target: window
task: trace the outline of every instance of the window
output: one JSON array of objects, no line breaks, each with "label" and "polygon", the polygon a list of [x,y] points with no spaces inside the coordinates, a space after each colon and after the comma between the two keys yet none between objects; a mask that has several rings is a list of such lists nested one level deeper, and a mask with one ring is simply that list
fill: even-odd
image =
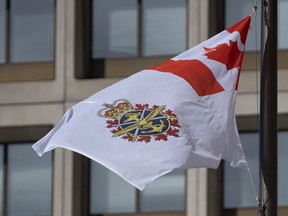
[{"label": "window", "polygon": [[[121,178],[103,166],[95,162],[91,162],[91,177],[90,208],[90,212],[93,216],[94,214],[111,213],[126,213],[135,212],[136,202],[136,192],[133,187],[126,182]],[[122,198],[125,197],[125,199]]]},{"label": "window", "polygon": [[157,179],[146,187],[144,191],[140,192],[121,178],[98,163],[91,161],[90,198],[90,215],[111,214],[123,213],[130,214],[136,213],[163,212],[174,212],[183,212],[184,215],[185,207],[185,171],[181,170],[172,172]]},{"label": "window", "polygon": [[1,199],[0,202],[0,214],[4,216],[9,215],[14,215],[23,216],[27,215],[40,216],[52,216],[52,153],[47,153],[40,159],[31,147],[32,143],[20,144],[0,144],[0,184]]},{"label": "window", "polygon": [[[261,1],[256,1],[258,2],[257,17],[252,17],[251,22],[252,27],[248,33],[246,44],[246,50],[243,63],[243,70],[256,70],[256,58],[258,58],[258,63],[262,61],[260,61],[261,37]],[[285,10],[288,5],[288,0],[278,0],[278,58],[277,56],[278,64],[278,69],[286,69],[288,66],[287,58],[288,54],[287,50],[288,48],[288,41],[286,40],[286,36],[288,32],[288,28],[286,24],[288,16]],[[241,1],[231,0],[225,0],[225,26],[227,27],[245,17],[249,15],[254,4],[254,1],[245,0]],[[257,37],[255,36],[255,32],[257,32]],[[256,54],[256,48],[258,52]]]},{"label": "window", "polygon": [[278,0],[278,37],[278,48],[281,49],[288,49],[288,40],[287,42],[288,27],[286,21],[287,23],[288,16],[286,8],[288,7],[288,1],[286,0]]},{"label": "window", "polygon": [[[224,165],[224,208],[233,208],[250,207],[254,207],[258,204],[254,194],[248,172],[245,168],[236,169],[230,167],[229,163],[225,162]],[[258,166],[259,162],[258,157],[258,135],[255,133],[241,133],[240,136],[241,141],[247,161],[248,162],[253,181],[255,185],[256,190],[258,190],[258,181],[259,177]]]},{"label": "window", "polygon": [[142,55],[147,56],[159,55],[176,54],[180,53],[186,50],[186,0],[143,0],[142,3],[142,39],[141,43],[142,47]]},{"label": "window", "polygon": [[[163,56],[170,57],[186,50],[187,38],[187,0],[86,0],[81,3],[77,2],[78,17],[82,17],[83,21],[78,20],[76,24],[76,61],[76,69],[85,71],[84,78],[106,77],[113,76],[120,76],[127,75],[125,64],[129,64],[134,70],[133,60],[135,64],[141,65],[143,70],[143,64],[152,67],[155,61],[150,61],[151,58],[158,59],[157,64],[163,60]],[[83,76],[75,74],[77,78],[83,78]],[[119,72],[110,73],[109,70],[114,70]],[[134,59],[127,62],[122,59]]]},{"label": "window", "polygon": [[[143,0],[139,1],[133,0],[92,0],[93,7],[92,16],[93,16],[92,25],[93,32],[92,43],[93,50],[92,57],[94,59],[100,58],[123,57],[128,57],[140,55],[145,56],[176,54],[185,50],[186,46],[186,0]],[[138,37],[142,40],[138,43]]]},{"label": "window", "polygon": [[[254,2],[249,0],[237,1],[225,0],[225,13],[226,17],[225,20],[226,27],[227,27],[245,17],[249,15],[253,6]],[[288,33],[288,27],[286,23],[288,16],[286,9],[288,6],[288,0],[278,0],[278,49],[288,49],[288,42],[286,36]],[[252,18],[251,26],[253,24],[253,28],[249,32],[247,39],[246,51],[252,51],[256,49],[256,45],[255,32],[257,29],[257,49],[260,50],[261,30],[261,1],[258,1],[258,5],[256,21],[256,26]]]},{"label": "window", "polygon": [[93,18],[92,23],[92,29],[93,33],[92,40],[92,58],[95,59],[99,58],[120,57],[129,57],[137,55],[137,1],[133,0],[92,0],[93,9],[92,14]]},{"label": "window", "polygon": [[[224,208],[229,209],[234,208],[238,208],[257,207],[258,203],[255,198],[250,180],[248,173],[245,169],[234,169],[230,167],[228,163],[225,163],[224,168]],[[286,171],[287,167],[288,159],[288,142],[287,144],[288,136],[288,131],[278,132],[278,206],[288,206],[288,196],[287,198],[288,190],[286,183],[288,180],[288,175]],[[254,182],[255,184],[256,192],[258,192],[259,177],[258,168],[259,160],[258,151],[258,133],[241,133],[240,136],[241,140]]]},{"label": "window", "polygon": [[[13,81],[13,75],[16,80],[29,79],[52,79],[51,74],[44,74],[50,71],[53,71],[54,51],[54,15],[54,0],[0,0],[0,72],[2,75],[0,81]],[[37,70],[39,75],[33,78],[33,77]],[[28,70],[33,71],[27,76]]]},{"label": "window", "polygon": [[[239,21],[250,14],[254,5],[254,1],[244,0],[240,1],[236,1],[226,0],[225,3],[225,26],[228,27]],[[258,1],[258,5],[256,21],[257,23],[255,26],[254,18],[251,19],[251,25],[254,27],[249,30],[246,43],[246,51],[251,51],[258,49],[259,51],[261,47],[260,43],[261,31],[261,3],[262,2]],[[257,45],[256,43],[255,34],[257,30]]]},{"label": "window", "polygon": [[141,212],[148,212],[171,211],[185,211],[185,171],[181,170],[176,170],[172,172],[157,179],[149,185],[148,185],[146,189],[140,193],[140,208]]}]

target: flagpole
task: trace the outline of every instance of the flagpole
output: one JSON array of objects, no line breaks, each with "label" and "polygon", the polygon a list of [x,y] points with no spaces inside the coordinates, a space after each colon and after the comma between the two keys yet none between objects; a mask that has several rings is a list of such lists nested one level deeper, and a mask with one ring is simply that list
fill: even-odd
[{"label": "flagpole", "polygon": [[273,0],[262,0],[262,16],[261,23],[262,21],[261,40],[261,84],[260,107],[260,142],[259,165],[260,177],[259,186],[260,184],[259,193],[259,214],[262,216],[277,216],[277,1]]}]

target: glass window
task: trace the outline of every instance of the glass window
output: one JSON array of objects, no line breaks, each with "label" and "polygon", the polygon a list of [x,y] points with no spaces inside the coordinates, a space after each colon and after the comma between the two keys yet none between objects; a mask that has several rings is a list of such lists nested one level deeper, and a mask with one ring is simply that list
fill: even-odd
[{"label": "glass window", "polygon": [[157,179],[146,187],[144,191],[141,192],[141,212],[168,211],[184,211],[185,207],[185,170],[177,170],[161,177]]},{"label": "glass window", "polygon": [[19,216],[34,215],[39,215],[48,216],[52,214],[51,208],[52,192],[52,153],[47,153],[41,158],[36,154],[31,147],[31,144],[9,144],[7,147],[7,187],[7,215],[15,215]]},{"label": "glass window", "polygon": [[124,57],[135,56],[137,55],[137,24],[138,20],[137,13],[137,1],[133,0],[93,0],[93,18],[92,22],[93,27],[93,31],[92,35],[93,39],[92,50],[92,57],[95,58]]},{"label": "glass window", "polygon": [[91,175],[90,208],[90,214],[115,213],[126,213],[135,212],[136,204],[136,196],[134,187],[129,184],[120,177],[103,166],[95,162],[91,161]]},{"label": "glass window", "polygon": [[93,0],[92,21],[92,59],[119,57],[133,57],[141,55],[145,56],[162,55],[168,55],[180,53],[186,49],[186,4],[186,0],[104,0]]},{"label": "glass window", "polygon": [[288,17],[287,9],[288,7],[288,0],[278,0],[278,48],[281,49],[287,49],[288,47],[288,39],[287,41],[288,27],[287,23]]},{"label": "glass window", "polygon": [[43,61],[50,61],[54,59],[54,0],[10,0],[11,7],[10,28],[10,62],[20,62]]},{"label": "glass window", "polygon": [[[231,168],[229,163],[225,162],[224,165],[224,208],[248,207],[257,206],[258,203],[253,192],[253,188],[251,184],[251,180],[250,180],[248,171],[244,168]],[[240,136],[241,142],[245,153],[246,159],[249,165],[250,171],[252,175],[252,179],[254,180],[256,190],[258,190],[259,168],[258,170],[259,165],[258,152],[259,152],[258,145],[258,135],[255,133],[241,133]]]},{"label": "glass window", "polygon": [[[237,0],[225,0],[225,23],[226,27],[231,25],[243,18],[249,15],[253,6],[254,2],[249,0],[235,1]],[[288,4],[288,0],[278,0],[278,49],[288,49],[288,42],[286,38],[288,33],[288,27],[286,24],[288,16],[287,11]],[[256,20],[256,25],[253,17],[251,24],[253,27],[249,32],[247,39],[246,46],[246,50],[251,51],[256,49],[256,40],[257,40],[257,49],[260,50],[261,46],[261,1],[258,1],[258,6]],[[257,39],[255,37],[255,32],[257,29]]]},{"label": "glass window", "polygon": [[5,62],[5,58],[6,42],[5,44],[6,36],[6,4],[6,0],[0,0],[0,63],[4,63]]},{"label": "glass window", "polygon": [[288,158],[288,132],[279,132],[278,135],[278,205],[281,206],[287,206],[288,204],[288,195],[287,197],[288,191],[287,183],[288,181],[288,174],[287,170]]},{"label": "glass window", "polygon": [[182,52],[186,49],[186,0],[143,0],[142,6],[143,10],[142,25],[143,27],[142,44],[143,55],[146,56],[156,55],[171,54],[176,54]]},{"label": "glass window", "polygon": [[[81,1],[76,1],[76,14],[78,18],[76,21],[75,49],[76,57],[75,74],[77,79],[112,77],[117,77],[131,75],[137,71],[165,61],[170,56],[176,55],[186,50],[187,46],[187,4],[188,0],[85,0]],[[133,67],[126,66],[131,64]],[[149,56],[154,58],[145,58]]]},{"label": "glass window", "polygon": [[[239,1],[233,0],[226,0],[225,3],[225,26],[228,27],[234,24],[250,14],[253,6],[254,1],[248,0],[243,0]],[[255,23],[255,18],[254,16],[251,20],[251,26],[254,26],[249,30],[246,43],[246,50],[249,51],[258,50],[260,50],[261,46],[261,11],[260,2],[258,1],[259,5],[258,6],[256,20],[256,26]],[[257,39],[255,38],[255,34],[257,31]],[[257,40],[257,45],[256,43]]]},{"label": "glass window", "polygon": [[[245,169],[239,169],[231,168],[228,163],[224,162],[224,208],[256,207],[258,204],[255,197],[251,183],[248,173]],[[288,180],[288,175],[286,171],[288,162],[288,142],[287,144],[288,136],[288,131],[284,132],[279,132],[278,135],[278,206],[288,206],[288,189],[286,185]],[[256,193],[258,193],[259,177],[259,160],[258,137],[258,133],[240,133],[241,140],[247,160],[249,165],[253,180],[255,185]]]},{"label": "glass window", "polygon": [[185,211],[185,170],[179,170],[172,172],[157,179],[146,187],[144,191],[141,192],[114,173],[103,166],[91,160],[90,193],[90,215],[97,215],[111,213],[129,213],[150,212]]}]

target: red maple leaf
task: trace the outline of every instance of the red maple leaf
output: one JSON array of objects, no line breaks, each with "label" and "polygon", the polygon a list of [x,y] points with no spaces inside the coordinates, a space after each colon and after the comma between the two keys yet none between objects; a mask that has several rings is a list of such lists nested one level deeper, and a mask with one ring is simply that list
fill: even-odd
[{"label": "red maple leaf", "polygon": [[143,109],[148,107],[148,104],[136,104],[136,106],[135,110],[143,110]]},{"label": "red maple leaf", "polygon": [[226,65],[228,71],[229,70],[238,67],[240,67],[242,61],[243,55],[243,51],[239,50],[237,43],[237,41],[235,42],[230,40],[229,43],[229,45],[225,43],[217,45],[216,47],[212,48],[204,48],[206,52],[205,54],[209,59],[217,61],[222,63]]},{"label": "red maple leaf", "polygon": [[180,129],[180,127],[179,123],[177,119],[171,119],[170,122],[171,126],[175,127],[179,127]]},{"label": "red maple leaf", "polygon": [[160,106],[154,105],[153,105],[151,109],[154,110],[158,108]]},{"label": "red maple leaf", "polygon": [[164,134],[160,134],[156,136],[155,139],[157,141],[164,140],[165,141],[169,140],[167,139],[167,135]]},{"label": "red maple leaf", "polygon": [[121,139],[127,139],[128,141],[132,141],[133,139],[134,138],[130,135],[126,135],[121,137],[123,138]]},{"label": "red maple leaf", "polygon": [[166,110],[165,113],[166,114],[170,116],[171,117],[176,117],[176,113],[175,115],[170,109],[168,110]]},{"label": "red maple leaf", "polygon": [[158,71],[171,73],[180,77],[187,81],[195,90],[199,96],[211,95],[225,90],[221,85],[216,79],[210,68],[200,61],[195,59],[190,60],[169,60],[150,69]]},{"label": "red maple leaf", "polygon": [[121,129],[118,128],[116,129],[114,129],[110,132],[115,133],[117,132]]},{"label": "red maple leaf", "polygon": [[170,128],[167,133],[167,134],[175,137],[179,137],[179,133],[178,135],[179,130],[175,128],[173,129]]},{"label": "red maple leaf", "polygon": [[110,128],[118,124],[118,120],[107,120],[107,126],[105,127]]},{"label": "red maple leaf", "polygon": [[149,136],[142,136],[140,137],[139,137],[137,141],[143,142],[143,141],[147,143],[151,141],[151,137]]}]

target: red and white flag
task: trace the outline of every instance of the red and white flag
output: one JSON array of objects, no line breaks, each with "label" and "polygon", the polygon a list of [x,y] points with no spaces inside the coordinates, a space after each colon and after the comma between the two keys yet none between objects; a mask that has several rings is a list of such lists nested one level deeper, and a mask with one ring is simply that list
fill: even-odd
[{"label": "red and white flag", "polygon": [[44,137],[32,146],[40,156],[50,150],[60,147],[80,153],[105,166],[119,175],[137,188],[141,190],[149,183],[158,177],[178,168],[196,168],[200,167],[217,168],[222,158],[229,161],[232,167],[248,166],[247,164],[239,138],[235,117],[235,105],[236,95],[246,39],[250,23],[250,16],[191,49],[157,66],[139,72],[93,95],[70,108],[56,126]]}]

